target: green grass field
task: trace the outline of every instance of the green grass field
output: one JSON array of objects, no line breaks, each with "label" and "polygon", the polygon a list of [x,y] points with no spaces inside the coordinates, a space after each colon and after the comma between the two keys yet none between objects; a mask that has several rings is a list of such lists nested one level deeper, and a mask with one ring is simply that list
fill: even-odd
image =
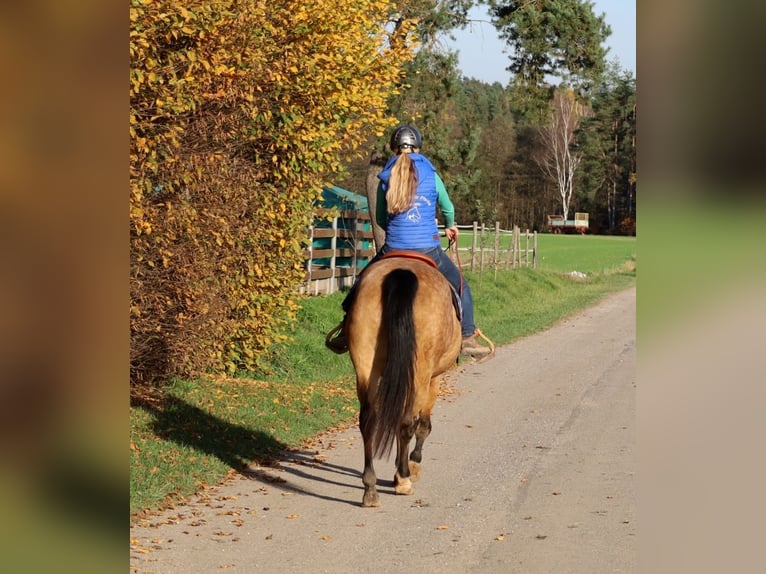
[{"label": "green grass field", "polygon": [[[158,507],[190,494],[253,461],[265,461],[284,448],[297,447],[321,431],[353,422],[357,408],[352,369],[348,354],[338,356],[324,348],[324,335],[341,319],[343,292],[327,296],[304,298],[291,341],[274,347],[265,359],[263,372],[242,374],[236,378],[213,378],[191,381],[174,381],[164,389],[164,396],[147,398],[131,407],[131,463],[130,478],[131,514]],[[548,234],[538,236],[539,269],[524,268],[481,273],[465,273],[474,293],[477,326],[499,346],[540,330],[598,301],[604,295],[636,284],[636,239],[630,238]],[[585,278],[570,277],[572,270],[587,274]]]},{"label": "green grass field", "polygon": [[588,274],[596,274],[603,273],[620,266],[627,261],[635,261],[636,253],[636,237],[606,236],[594,236],[539,234],[538,239],[538,269],[565,272],[578,271]]}]

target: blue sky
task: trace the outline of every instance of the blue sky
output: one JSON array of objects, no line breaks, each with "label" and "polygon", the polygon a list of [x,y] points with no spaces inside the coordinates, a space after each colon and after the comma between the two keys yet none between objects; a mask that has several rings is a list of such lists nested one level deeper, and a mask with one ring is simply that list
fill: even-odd
[{"label": "blue sky", "polygon": [[[471,14],[472,19],[483,21],[472,23],[467,29],[456,33],[457,41],[447,41],[448,47],[459,52],[459,65],[463,75],[475,78],[488,83],[499,82],[506,86],[511,76],[505,69],[509,63],[508,54],[503,52],[505,45],[499,38],[486,13],[486,7],[482,6],[473,10]],[[594,0],[594,13],[599,14],[603,13],[613,32],[605,42],[610,49],[607,56],[608,60],[619,59],[621,68],[633,71],[635,76],[636,64],[636,0]]]}]

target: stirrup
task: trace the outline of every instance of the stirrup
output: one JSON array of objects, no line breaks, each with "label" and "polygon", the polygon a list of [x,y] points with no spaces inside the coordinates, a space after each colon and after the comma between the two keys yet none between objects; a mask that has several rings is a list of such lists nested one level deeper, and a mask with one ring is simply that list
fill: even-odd
[{"label": "stirrup", "polygon": [[489,347],[489,353],[480,358],[475,357],[469,353],[463,353],[462,344],[460,354],[464,356],[470,356],[475,359],[477,363],[482,363],[494,357],[496,353],[496,349],[494,344],[487,336],[482,333],[480,329],[476,328],[472,336],[475,339],[477,336],[482,338],[488,343]]}]

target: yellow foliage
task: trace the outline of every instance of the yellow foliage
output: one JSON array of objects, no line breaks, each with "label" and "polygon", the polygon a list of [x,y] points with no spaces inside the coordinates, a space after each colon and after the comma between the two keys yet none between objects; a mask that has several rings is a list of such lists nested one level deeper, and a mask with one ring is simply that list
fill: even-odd
[{"label": "yellow foliage", "polygon": [[228,0],[132,0],[130,7],[130,103],[131,353],[132,378],[136,381],[213,371],[222,372],[256,368],[258,356],[295,316],[294,293],[303,276],[303,250],[313,202],[331,175],[342,172],[343,163],[371,136],[394,124],[386,114],[386,101],[402,75],[402,66],[412,58],[413,21],[390,27],[396,5],[384,0],[247,0],[233,3]]}]

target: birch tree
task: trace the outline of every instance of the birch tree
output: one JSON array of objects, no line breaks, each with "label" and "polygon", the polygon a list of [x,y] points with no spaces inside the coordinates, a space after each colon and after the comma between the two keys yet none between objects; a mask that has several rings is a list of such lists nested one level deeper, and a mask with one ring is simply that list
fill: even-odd
[{"label": "birch tree", "polygon": [[584,114],[584,108],[577,100],[572,89],[555,92],[551,107],[548,123],[539,129],[538,133],[540,146],[534,159],[544,174],[555,184],[561,199],[562,213],[565,219],[568,219],[570,203],[574,190],[574,184],[575,174],[582,158],[582,154],[578,152],[575,140],[575,133]]}]

